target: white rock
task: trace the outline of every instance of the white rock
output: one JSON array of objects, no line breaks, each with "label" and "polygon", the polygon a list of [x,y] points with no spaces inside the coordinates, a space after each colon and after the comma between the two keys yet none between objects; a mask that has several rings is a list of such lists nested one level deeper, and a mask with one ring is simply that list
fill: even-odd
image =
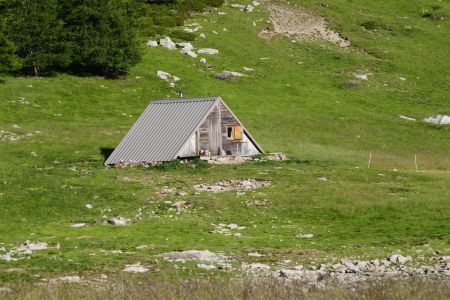
[{"label": "white rock", "polygon": [[73,228],[78,228],[83,227],[87,224],[84,223],[76,223],[69,226]]},{"label": "white rock", "polygon": [[256,1],[252,1],[252,5],[255,6],[259,6],[260,4],[260,3]]},{"label": "white rock", "polygon": [[398,78],[402,81],[406,81],[406,78],[404,77],[400,77]]},{"label": "white rock", "polygon": [[444,115],[438,115],[434,116],[423,119],[424,122],[427,123],[438,125],[449,125],[450,123],[450,116]]},{"label": "white rock", "polygon": [[244,10],[246,6],[245,5],[237,4],[231,4],[230,6],[234,8],[236,8],[242,11]]},{"label": "white rock", "polygon": [[93,207],[93,205],[88,203],[87,205],[86,203],[85,207],[88,209],[92,209]]},{"label": "white rock", "polygon": [[403,115],[399,115],[399,118],[410,121],[416,121],[416,119],[414,118],[408,117]]},{"label": "white rock", "polygon": [[247,270],[269,270],[272,268],[269,266],[261,263],[257,263],[245,264],[245,263],[242,265],[242,269]]},{"label": "white rock", "polygon": [[253,11],[254,7],[252,5],[247,5],[243,10],[243,11],[250,13]]},{"label": "white rock", "polygon": [[201,57],[200,62],[206,64],[207,62],[206,58],[202,58]]},{"label": "white rock", "polygon": [[136,263],[138,264],[127,265],[123,271],[123,272],[140,273],[144,273],[149,271],[149,269],[141,265],[139,264],[141,263]]},{"label": "white rock", "polygon": [[161,46],[170,50],[175,50],[176,48],[176,44],[169,38],[171,37],[166,37],[162,39],[160,39],[160,44]]},{"label": "white rock", "polygon": [[295,237],[302,238],[312,238],[315,236],[312,234],[299,234]]},{"label": "white rock", "polygon": [[254,71],[254,69],[253,68],[243,67],[244,71]]},{"label": "white rock", "polygon": [[221,254],[217,254],[213,252],[211,252],[207,250],[188,250],[186,251],[176,252],[172,252],[164,254],[162,255],[165,257],[172,259],[197,260],[202,261],[217,262],[227,260],[225,259],[229,258]]},{"label": "white rock", "polygon": [[217,55],[219,52],[219,50],[211,48],[202,48],[197,51],[197,53],[202,54]]},{"label": "white rock", "polygon": [[362,80],[368,80],[368,76],[364,74],[355,74],[355,77]]},{"label": "white rock", "polygon": [[238,228],[239,226],[237,224],[231,223],[227,225],[227,227],[233,230],[239,229]]},{"label": "white rock", "polygon": [[206,38],[205,34],[203,33],[202,32],[199,36],[202,38]]},{"label": "white rock", "polygon": [[189,51],[194,49],[194,47],[191,43],[185,42],[180,43],[176,44],[182,49],[186,51]]},{"label": "white rock", "polygon": [[161,79],[166,81],[170,79],[169,78],[173,77],[171,76],[172,75],[168,73],[163,71],[157,71],[157,72],[156,76]]},{"label": "white rock", "polygon": [[399,264],[403,264],[407,262],[412,260],[412,258],[411,256],[407,256],[407,257],[401,255],[395,254],[394,254],[390,256],[389,259],[390,262]]},{"label": "white rock", "polygon": [[12,258],[10,253],[6,253],[5,255],[0,256],[0,260],[9,261],[15,261],[18,259]]},{"label": "white rock", "polygon": [[257,252],[250,252],[252,253],[248,253],[248,256],[257,257],[263,257],[264,255]]},{"label": "white rock", "polygon": [[53,281],[68,283],[77,283],[81,282],[81,278],[78,276],[65,276],[57,278]]},{"label": "white rock", "polygon": [[158,42],[156,41],[151,40],[149,41],[145,44],[149,47],[156,47],[158,46]]},{"label": "white rock", "polygon": [[26,241],[25,244],[26,249],[31,250],[29,251],[44,250],[48,248],[48,244],[43,242],[37,242],[31,243],[33,242]]},{"label": "white rock", "polygon": [[112,225],[120,226],[124,226],[130,224],[132,220],[121,217],[116,217],[118,218],[113,218],[108,220],[107,222]]},{"label": "white rock", "polygon": [[181,50],[182,53],[194,58],[196,58],[198,55],[194,52],[190,50],[183,50],[185,49]]},{"label": "white rock", "polygon": [[180,81],[182,79],[176,76],[173,76],[173,81],[176,82]]},{"label": "white rock", "polygon": [[214,265],[204,264],[197,264],[197,268],[199,268],[209,270],[215,269],[218,268]]}]

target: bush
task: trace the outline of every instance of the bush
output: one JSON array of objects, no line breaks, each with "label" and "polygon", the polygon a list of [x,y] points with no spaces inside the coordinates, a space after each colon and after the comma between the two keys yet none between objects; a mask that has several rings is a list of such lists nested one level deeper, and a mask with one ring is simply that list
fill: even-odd
[{"label": "bush", "polygon": [[184,18],[183,18],[180,16],[162,16],[160,17],[153,17],[153,23],[158,26],[166,27],[170,27],[181,26],[184,24]]},{"label": "bush", "polygon": [[154,168],[165,171],[178,170],[182,168],[182,163],[178,160],[172,160],[170,161],[164,162],[159,165],[158,165]]},{"label": "bush", "polygon": [[201,0],[203,1],[205,5],[213,7],[219,7],[223,5],[224,4],[224,0]]},{"label": "bush", "polygon": [[182,30],[175,30],[170,33],[170,37],[176,39],[184,40],[185,41],[193,41],[196,39],[196,35],[193,33],[186,32]]},{"label": "bush", "polygon": [[180,3],[180,10],[183,11],[187,11],[200,12],[204,10],[207,7],[205,3],[201,0],[186,0]]}]

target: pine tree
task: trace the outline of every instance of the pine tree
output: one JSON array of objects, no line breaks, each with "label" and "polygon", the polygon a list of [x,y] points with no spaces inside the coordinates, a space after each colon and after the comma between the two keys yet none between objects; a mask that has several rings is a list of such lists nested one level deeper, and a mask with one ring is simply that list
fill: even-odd
[{"label": "pine tree", "polygon": [[93,0],[89,1],[77,0],[62,0],[63,4],[61,11],[65,26],[67,37],[72,46],[73,60],[73,66],[86,72],[92,73],[99,72],[106,76],[114,76],[125,72],[132,66],[139,61],[140,56],[136,33],[136,21],[134,15],[136,8],[133,1],[115,0]]},{"label": "pine tree", "polygon": [[9,0],[5,5],[5,12],[7,23],[7,28],[8,36],[14,43],[18,47],[16,52],[20,59],[23,67],[25,71],[31,70],[37,76],[50,69],[68,66],[71,61],[70,49],[68,43],[62,38],[63,34],[63,23],[58,18],[58,4],[57,0]]},{"label": "pine tree", "polygon": [[6,31],[6,23],[5,19],[0,16],[0,73],[12,71],[18,69],[20,66],[19,60],[15,53],[16,47],[12,41],[7,38]]}]

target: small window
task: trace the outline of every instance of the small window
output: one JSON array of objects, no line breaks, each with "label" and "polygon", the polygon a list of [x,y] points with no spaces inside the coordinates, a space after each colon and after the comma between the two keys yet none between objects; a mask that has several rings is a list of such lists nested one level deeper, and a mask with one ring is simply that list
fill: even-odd
[{"label": "small window", "polygon": [[237,125],[239,126],[231,126],[227,127],[227,140],[240,140],[243,138],[243,134],[241,126]]}]

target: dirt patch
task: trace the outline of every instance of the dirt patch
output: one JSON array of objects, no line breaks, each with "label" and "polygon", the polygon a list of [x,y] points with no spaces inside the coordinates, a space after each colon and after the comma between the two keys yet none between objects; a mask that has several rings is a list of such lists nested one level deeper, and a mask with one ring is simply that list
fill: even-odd
[{"label": "dirt patch", "polygon": [[260,33],[260,37],[266,38],[270,38],[278,34],[289,36],[294,36],[300,39],[311,39],[328,41],[338,45],[343,48],[350,46],[350,41],[334,30],[330,29],[326,21],[323,17],[316,16],[300,6],[295,6],[279,3],[274,3],[265,1],[264,5],[270,13],[270,21],[272,22],[273,28],[265,28]]}]

